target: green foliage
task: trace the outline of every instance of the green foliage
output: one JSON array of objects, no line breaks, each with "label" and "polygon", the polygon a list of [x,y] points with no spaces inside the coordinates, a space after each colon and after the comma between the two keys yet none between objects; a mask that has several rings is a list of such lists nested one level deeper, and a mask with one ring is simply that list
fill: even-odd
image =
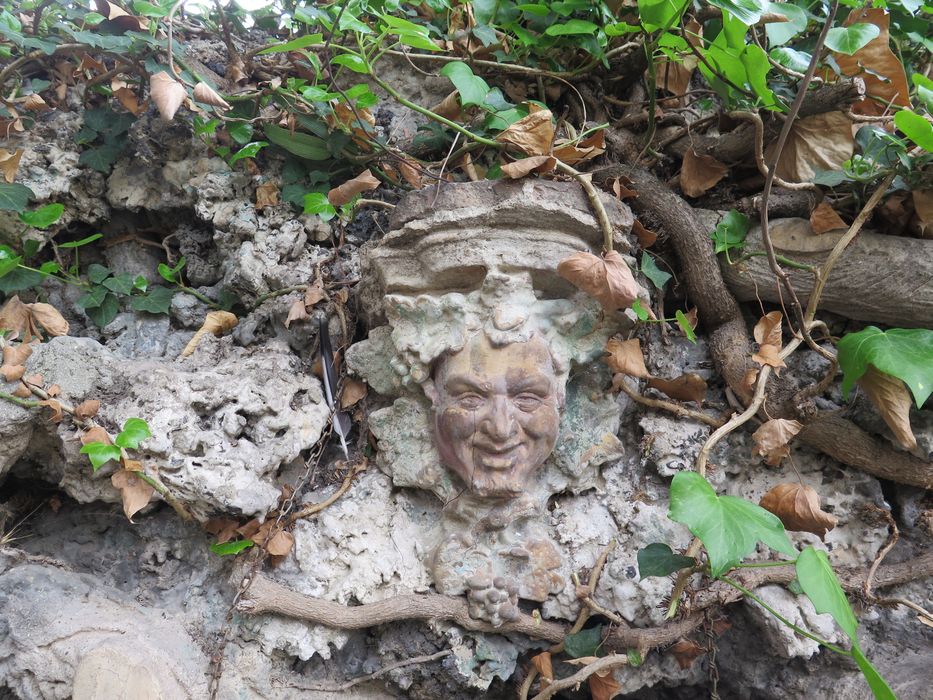
[{"label": "green foliage", "polygon": [[240,539],[242,540],[231,541],[223,543],[215,543],[210,546],[211,552],[220,556],[224,556],[235,555],[253,546],[254,542],[249,539]]},{"label": "green foliage", "polygon": [[74,137],[76,144],[92,146],[82,152],[79,158],[79,163],[105,174],[109,174],[113,164],[122,152],[127,139],[127,133],[136,118],[125,112],[115,112],[106,107],[85,110],[83,117],[83,126]]},{"label": "green foliage", "polygon": [[880,35],[880,29],[872,24],[858,23],[847,27],[835,27],[830,29],[826,37],[825,44],[828,48],[841,54],[852,55]]},{"label": "green foliage", "polygon": [[714,231],[709,234],[715,245],[714,249],[716,253],[728,253],[733,250],[741,250],[744,246],[746,237],[751,225],[748,217],[734,209],[730,210],[717,225]]},{"label": "green foliage", "polygon": [[810,599],[818,613],[828,613],[852,640],[856,640],[856,632],[858,624],[845,595],[832,569],[825,552],[816,550],[812,546],[804,549],[797,558],[796,567],[797,579],[803,591]]},{"label": "green foliage", "polygon": [[93,471],[95,472],[111,460],[118,462],[121,456],[121,451],[119,447],[115,445],[110,445],[100,442],[95,441],[83,445],[80,451],[81,454],[87,454],[92,464]]},{"label": "green foliage", "polygon": [[578,658],[592,656],[597,656],[601,646],[603,637],[603,629],[601,624],[590,628],[585,628],[574,634],[568,634],[564,640],[564,651],[572,658]]},{"label": "green foliage", "polygon": [[0,210],[20,212],[24,211],[30,199],[35,197],[34,193],[27,187],[19,183],[9,183],[0,181]]},{"label": "green foliage", "polygon": [[641,580],[647,577],[665,577],[679,570],[696,566],[696,559],[674,553],[668,544],[661,543],[652,543],[637,552],[637,559],[639,574]]},{"label": "green foliage", "polygon": [[114,444],[125,449],[138,449],[140,442],[151,437],[151,433],[147,423],[143,419],[137,418],[130,418],[125,422],[122,430],[114,440]]},{"label": "green foliage", "polygon": [[856,381],[866,372],[869,364],[880,371],[901,379],[911,391],[917,406],[921,407],[933,391],[933,330],[921,329],[890,329],[885,332],[874,326],[869,326],[861,331],[845,335],[838,344],[838,360],[844,375],[842,385],[843,396],[847,397]]},{"label": "green foliage", "polygon": [[788,539],[780,520],[775,515],[748,501],[728,495],[718,496],[708,482],[699,474],[692,472],[680,472],[674,478],[671,486],[669,518],[686,525],[694,535],[701,540],[708,554],[712,577],[718,577],[727,572],[753,551],[759,541],[780,552],[793,556],[797,552]]},{"label": "green foliage", "polygon": [[28,226],[41,229],[45,229],[57,222],[64,211],[64,205],[57,203],[51,203],[43,206],[31,212],[19,212],[19,219]]},{"label": "green foliage", "polygon": [[895,116],[895,124],[899,130],[903,132],[913,143],[922,148],[929,153],[933,153],[933,126],[925,119],[921,116],[909,110],[901,110]]},{"label": "green foliage", "polygon": [[692,325],[686,315],[682,310],[677,310],[675,313],[675,317],[677,324],[688,340],[692,343],[696,343],[696,335]]},{"label": "green foliage", "polygon": [[654,285],[657,289],[661,290],[664,286],[672,277],[672,275],[660,269],[655,262],[652,256],[647,251],[643,251],[640,263],[641,271]]},{"label": "green foliage", "polygon": [[489,87],[485,80],[474,75],[468,64],[458,61],[445,64],[439,74],[449,78],[459,93],[460,102],[462,107],[478,106],[484,103]]}]

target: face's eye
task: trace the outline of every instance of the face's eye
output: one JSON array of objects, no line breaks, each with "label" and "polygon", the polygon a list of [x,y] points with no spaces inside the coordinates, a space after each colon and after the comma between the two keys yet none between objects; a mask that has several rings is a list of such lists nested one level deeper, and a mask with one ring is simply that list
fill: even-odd
[{"label": "face's eye", "polygon": [[483,398],[481,396],[474,394],[464,394],[456,397],[456,405],[460,408],[471,411],[479,410],[483,406],[484,402]]},{"label": "face's eye", "polygon": [[523,393],[514,398],[514,403],[520,410],[528,412],[533,411],[539,407],[543,402],[543,398],[533,394]]}]

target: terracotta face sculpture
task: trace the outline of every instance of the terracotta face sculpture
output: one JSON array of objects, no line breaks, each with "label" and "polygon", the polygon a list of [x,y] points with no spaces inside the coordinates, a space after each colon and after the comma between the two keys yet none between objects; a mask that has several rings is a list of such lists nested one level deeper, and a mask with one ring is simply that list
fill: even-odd
[{"label": "terracotta face sculpture", "polygon": [[528,341],[494,347],[483,332],[473,336],[463,349],[444,358],[434,372],[433,393],[436,440],[442,463],[456,474],[468,491],[478,496],[494,498],[512,498],[523,492],[530,477],[545,462],[556,442],[563,399],[563,389],[556,375],[548,346],[540,336],[535,335]]}]

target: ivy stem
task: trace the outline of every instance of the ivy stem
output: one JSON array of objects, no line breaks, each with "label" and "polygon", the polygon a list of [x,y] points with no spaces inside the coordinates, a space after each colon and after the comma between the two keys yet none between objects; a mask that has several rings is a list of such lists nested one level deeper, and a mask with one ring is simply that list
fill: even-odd
[{"label": "ivy stem", "polygon": [[206,304],[213,309],[221,309],[220,304],[194,289],[180,283],[176,283],[179,290],[193,296]]},{"label": "ivy stem", "polygon": [[737,582],[727,577],[723,576],[718,579],[733,587],[741,592],[747,597],[756,602],[781,622],[793,630],[800,635],[810,639],[831,650],[842,655],[851,656],[851,652],[835,645],[801,628],[788,620],[749,590]]},{"label": "ivy stem", "polygon": [[502,144],[494,140],[480,136],[474,133],[457,123],[433,112],[405,98],[393,88],[383,81],[372,72],[371,77],[375,83],[398,102],[403,105],[433,120],[443,124],[472,140],[481,144],[495,148],[502,149]]},{"label": "ivy stem", "polygon": [[[775,256],[779,262],[788,267],[808,272],[814,273],[818,270],[813,266],[798,262],[779,254]],[[754,257],[767,257],[766,251],[757,251],[745,254],[734,261],[728,261],[733,265],[738,264]]]},{"label": "ivy stem", "polygon": [[40,407],[40,402],[21,398],[5,392],[0,391],[0,398],[8,401],[24,408],[36,408]]},{"label": "ivy stem", "polygon": [[787,566],[796,564],[796,560],[791,560],[789,561],[766,562],[750,563],[741,563],[736,566],[736,568],[765,568],[772,567]]}]

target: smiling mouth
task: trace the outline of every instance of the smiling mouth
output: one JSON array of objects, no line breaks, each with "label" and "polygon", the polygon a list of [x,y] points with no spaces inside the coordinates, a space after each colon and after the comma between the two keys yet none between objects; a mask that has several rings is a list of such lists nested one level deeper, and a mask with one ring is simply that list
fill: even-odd
[{"label": "smiling mouth", "polygon": [[518,443],[501,447],[492,445],[484,446],[476,446],[476,460],[487,468],[495,470],[507,470],[512,468],[515,464],[521,444]]}]

